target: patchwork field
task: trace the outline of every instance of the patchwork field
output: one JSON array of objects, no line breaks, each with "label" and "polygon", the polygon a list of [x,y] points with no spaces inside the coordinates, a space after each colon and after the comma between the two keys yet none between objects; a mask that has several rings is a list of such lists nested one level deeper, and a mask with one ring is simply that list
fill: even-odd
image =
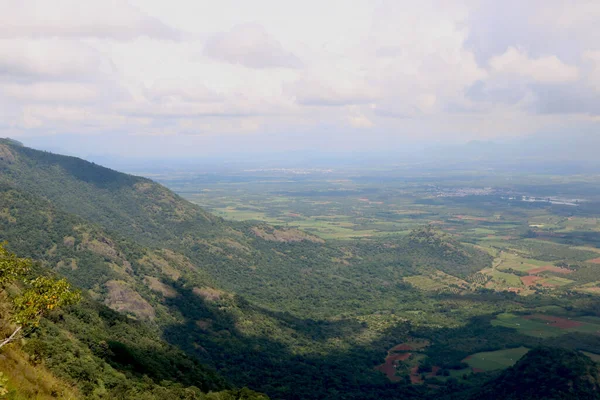
[{"label": "patchwork field", "polygon": [[[303,230],[327,240],[345,242],[356,240],[366,241],[393,240],[422,225],[430,224],[464,242],[472,244],[495,256],[494,268],[487,268],[466,282],[450,275],[426,274],[403,277],[404,281],[414,287],[430,292],[457,292],[484,288],[501,292],[506,291],[525,296],[553,291],[560,293],[572,291],[587,295],[600,295],[600,286],[594,284],[600,275],[600,213],[593,203],[582,202],[572,206],[539,202],[517,201],[514,192],[523,192],[527,197],[551,198],[554,184],[559,195],[563,181],[550,177],[539,178],[539,186],[534,185],[531,176],[517,177],[479,176],[476,185],[471,174],[438,176],[435,185],[418,173],[406,176],[387,171],[385,177],[379,175],[381,171],[361,171],[341,172],[333,169],[302,171],[275,169],[231,172],[223,175],[206,175],[182,174],[175,177],[159,177],[160,181],[190,200],[226,219],[241,221],[256,220]],[[513,197],[502,195],[507,189]],[[569,198],[584,198],[574,194]]]}]

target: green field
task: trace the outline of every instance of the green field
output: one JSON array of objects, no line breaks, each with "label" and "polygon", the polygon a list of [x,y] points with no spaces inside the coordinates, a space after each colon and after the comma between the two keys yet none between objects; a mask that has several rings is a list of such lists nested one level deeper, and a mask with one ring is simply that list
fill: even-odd
[{"label": "green field", "polygon": [[513,365],[530,350],[524,347],[515,348],[495,351],[491,352],[484,352],[473,354],[464,360],[470,367],[485,371],[489,371],[508,368]]},{"label": "green field", "polygon": [[[546,338],[560,336],[570,332],[576,332],[594,334],[600,333],[600,319],[595,317],[552,317],[559,318],[572,322],[574,326],[564,328],[553,326],[551,322],[541,319],[527,319],[523,316],[510,313],[501,313],[490,323],[494,326],[500,326],[515,329],[521,333],[530,336],[541,338]],[[543,314],[544,316],[551,317],[551,315]]]}]

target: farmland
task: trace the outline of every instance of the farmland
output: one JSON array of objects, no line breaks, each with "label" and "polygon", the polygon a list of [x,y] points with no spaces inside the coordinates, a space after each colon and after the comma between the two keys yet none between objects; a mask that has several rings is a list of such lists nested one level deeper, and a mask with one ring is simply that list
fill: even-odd
[{"label": "farmland", "polygon": [[492,321],[492,325],[512,328],[526,335],[542,338],[560,336],[570,332],[575,332],[595,334],[600,334],[600,318],[582,317],[557,316],[545,314],[538,314],[518,315],[510,313],[499,314],[496,319]]},{"label": "farmland", "polygon": [[489,371],[506,368],[513,365],[524,355],[530,350],[522,346],[517,348],[507,349],[490,352],[483,352],[474,354],[467,357],[464,361],[472,368],[474,372],[482,371]]},{"label": "farmland", "polygon": [[326,169],[305,171],[231,171],[219,174],[196,174],[192,172],[154,177],[190,200],[226,219],[241,221],[252,220],[301,229],[327,240],[341,242],[387,240],[407,235],[414,228],[428,224],[452,235],[457,239],[487,252],[495,258],[492,268],[484,268],[471,279],[464,280],[433,270],[429,273],[404,278],[404,282],[422,290],[434,292],[486,289],[513,292],[524,296],[551,291],[562,293],[570,291],[591,295],[600,295],[600,281],[594,278],[600,273],[600,192],[600,178],[591,176],[574,177],[485,174],[470,171],[441,173],[432,176],[415,171]]},{"label": "farmland", "polygon": [[[323,268],[328,277],[345,283],[367,275],[371,285],[384,293],[347,306],[334,303],[344,317],[359,324],[355,332],[326,341],[337,349],[356,342],[378,354],[366,364],[370,372],[378,371],[388,383],[413,385],[420,388],[458,381],[468,386],[512,365],[530,349],[547,345],[600,354],[600,313],[597,306],[600,288],[600,178],[592,176],[569,177],[486,174],[473,171],[450,172],[429,176],[414,171],[349,171],[311,172],[300,176],[276,172],[238,171],[212,175],[184,175],[155,177],[187,199],[228,220],[265,222],[283,228],[297,228],[321,238],[339,253],[330,259],[334,266]],[[389,255],[418,250],[418,246],[402,247],[424,226],[431,230],[427,240],[466,253],[473,251],[484,255],[479,263],[464,271],[462,261],[450,268],[443,261],[427,262],[431,249],[415,259],[397,259]],[[430,345],[413,346],[419,340]],[[315,302],[311,312],[323,304]],[[337,316],[328,323],[339,323]],[[311,269],[302,272],[310,277]]]}]

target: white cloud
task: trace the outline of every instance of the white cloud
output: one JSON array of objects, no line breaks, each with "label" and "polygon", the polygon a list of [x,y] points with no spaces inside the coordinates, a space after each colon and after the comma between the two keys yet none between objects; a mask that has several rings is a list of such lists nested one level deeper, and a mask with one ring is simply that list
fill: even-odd
[{"label": "white cloud", "polygon": [[600,92],[600,50],[596,51],[586,51],[583,55],[584,60],[591,64],[591,67],[589,71],[588,79],[589,85],[597,91]]},{"label": "white cloud", "polygon": [[55,0],[51,1],[43,0],[0,0],[0,37],[38,37],[45,38],[51,36],[80,38],[85,37],[94,37],[127,40],[140,36],[146,36],[164,39],[178,39],[179,33],[174,29],[169,27],[157,19],[147,15],[124,0]]},{"label": "white cloud", "polygon": [[92,47],[81,42],[76,42],[59,39],[0,39],[0,77],[11,77],[15,79],[52,79],[79,80],[103,73],[109,74],[113,72],[113,66],[108,59]]},{"label": "white cloud", "polygon": [[372,103],[378,96],[376,89],[360,78],[348,79],[342,79],[339,73],[338,76],[332,75],[326,75],[327,79],[311,77],[304,77],[284,87],[285,92],[294,98],[297,103],[307,106],[341,106],[355,104],[361,104]]},{"label": "white cloud", "polygon": [[491,68],[494,73],[501,73],[529,77],[538,82],[545,83],[556,83],[571,82],[577,80],[579,76],[579,72],[577,67],[565,64],[554,55],[541,57],[532,59],[521,49],[513,47],[509,47],[505,53],[501,55],[492,57],[489,63]]},{"label": "white cloud", "polygon": [[362,115],[355,115],[348,117],[348,120],[350,124],[350,125],[356,128],[370,128],[374,127],[375,124],[369,119],[366,116]]},{"label": "white cloud", "polygon": [[240,64],[250,68],[269,68],[273,67],[286,68],[298,68],[302,66],[302,63],[298,57],[284,49],[280,42],[272,36],[268,34],[264,28],[257,23],[237,25],[228,32],[219,33],[209,38],[204,47],[204,55],[227,62],[235,64]]},{"label": "white cloud", "polygon": [[44,83],[18,84],[12,83],[0,84],[0,92],[4,95],[18,101],[52,103],[90,103],[98,99],[99,95],[98,90],[94,85],[75,83],[49,82]]},{"label": "white cloud", "polygon": [[600,14],[599,2],[580,0],[567,4],[559,0],[508,1],[500,9],[494,0],[405,1],[391,0],[345,0],[286,2],[271,0],[209,2],[205,0],[55,0],[0,0],[0,135],[20,136],[74,132],[81,134],[142,135],[168,136],[174,143],[194,135],[227,135],[230,143],[236,134],[268,138],[265,145],[297,146],[323,140],[323,131],[333,138],[347,138],[346,147],[413,139],[450,138],[465,140],[481,135],[524,134],[570,119],[587,118],[600,112],[600,28],[595,22]]}]

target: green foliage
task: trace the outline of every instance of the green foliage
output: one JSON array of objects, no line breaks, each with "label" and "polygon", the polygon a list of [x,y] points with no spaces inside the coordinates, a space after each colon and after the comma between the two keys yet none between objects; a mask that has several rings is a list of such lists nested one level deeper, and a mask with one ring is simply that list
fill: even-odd
[{"label": "green foliage", "polygon": [[27,282],[27,287],[20,296],[14,299],[14,312],[13,319],[15,323],[25,328],[38,327],[41,318],[57,308],[75,304],[79,301],[81,297],[79,293],[72,290],[70,285],[65,279],[57,280],[47,277],[41,276]]},{"label": "green foliage", "polygon": [[6,286],[6,285],[24,277],[31,267],[31,261],[24,258],[20,258],[8,251],[5,247],[6,243],[0,245],[0,287],[2,288]]},{"label": "green foliage", "polygon": [[0,373],[0,397],[4,396],[8,394],[7,383],[8,385],[8,379],[1,371]]},{"label": "green foliage", "polygon": [[[18,320],[33,328],[23,347],[33,363],[44,364],[56,375],[78,388],[86,398],[197,399],[259,399],[265,396],[240,387],[246,386],[277,398],[326,399],[433,398],[436,385],[410,386],[407,381],[392,383],[375,369],[391,348],[411,338],[426,338],[432,345],[419,351],[422,373],[439,366],[450,375],[466,367],[462,360],[474,353],[537,345],[541,340],[508,328],[489,325],[495,314],[558,304],[578,307],[589,298],[568,291],[524,297],[483,288],[472,291],[473,285],[485,285],[491,278],[483,269],[492,269],[492,254],[499,248],[540,260],[584,262],[595,253],[518,237],[529,228],[528,218],[539,216],[541,205],[514,207],[501,198],[470,196],[459,199],[435,198],[416,186],[411,204],[398,202],[395,213],[371,201],[356,214],[356,201],[344,190],[310,190],[303,194],[315,199],[326,194],[341,200],[338,209],[352,234],[363,235],[363,239],[324,243],[301,233],[291,233],[285,228],[246,222],[234,223],[221,220],[152,181],[120,173],[80,160],[1,143],[11,155],[0,163],[0,239],[9,239],[11,251],[37,259],[36,273],[48,267],[91,294],[78,305],[48,312],[72,302],[66,282],[32,277],[22,287],[22,297],[17,302]],[[406,276],[434,276],[462,283],[436,293],[424,293],[403,282]],[[492,376],[464,374],[466,379],[437,382],[439,392],[463,395]],[[594,337],[566,335],[564,347],[584,346],[588,351],[600,351],[600,345]],[[132,319],[105,306],[131,311],[131,302],[151,310],[152,319]],[[354,196],[388,196],[375,189],[357,189],[350,192]],[[316,222],[320,211],[314,201],[301,209]],[[445,229],[456,229],[454,236],[427,225],[434,219]],[[593,276],[592,266],[585,266],[587,276]],[[427,195],[426,201],[414,200]]]},{"label": "green foliage", "polygon": [[537,348],[532,350],[513,366],[505,371],[497,378],[485,385],[472,399],[500,399],[504,400],[517,399],[521,400],[536,399],[599,399],[600,379],[598,365],[581,353],[557,348]]}]

